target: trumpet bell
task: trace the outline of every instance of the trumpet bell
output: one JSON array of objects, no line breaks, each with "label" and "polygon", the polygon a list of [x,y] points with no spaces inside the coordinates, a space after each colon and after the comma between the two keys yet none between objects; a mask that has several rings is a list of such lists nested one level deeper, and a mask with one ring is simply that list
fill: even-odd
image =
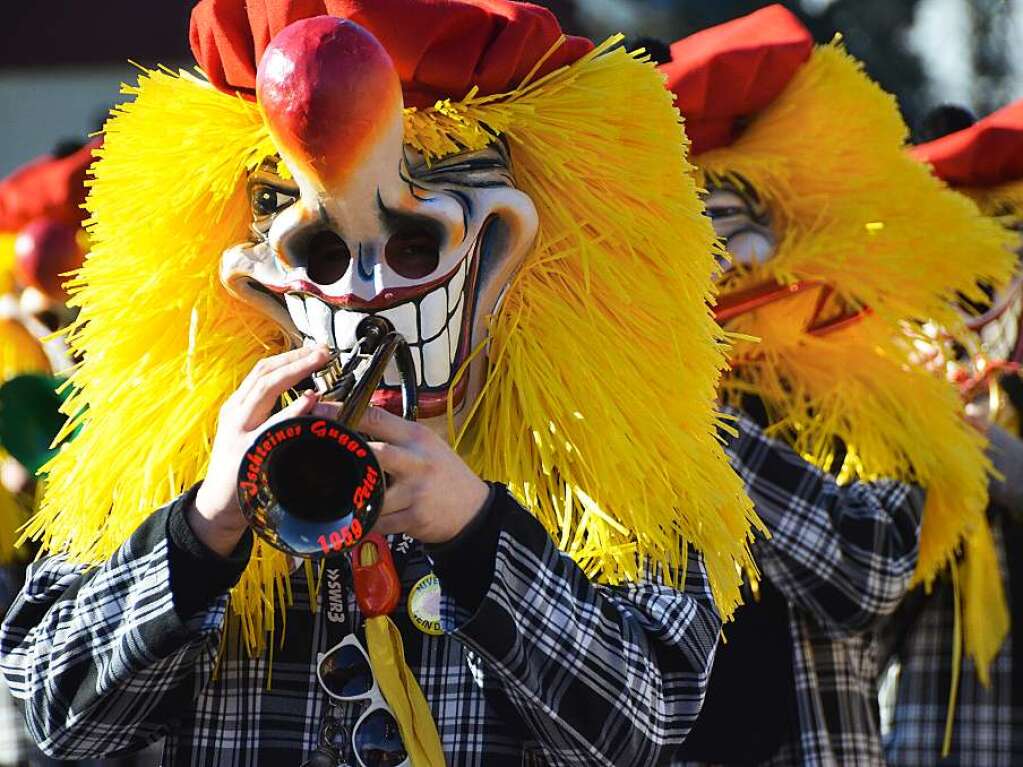
[{"label": "trumpet bell", "polygon": [[245,455],[238,478],[239,500],[243,513],[254,531],[278,549],[299,557],[315,559],[339,554],[352,548],[375,524],[383,504],[384,476],[369,446],[361,435],[337,422],[327,419],[305,416],[286,420],[262,432]]}]

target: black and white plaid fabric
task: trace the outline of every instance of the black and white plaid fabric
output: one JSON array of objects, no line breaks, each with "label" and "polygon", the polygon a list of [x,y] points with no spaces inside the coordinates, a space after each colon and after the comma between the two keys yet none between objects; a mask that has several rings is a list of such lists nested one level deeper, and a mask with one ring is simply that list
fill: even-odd
[{"label": "black and white plaid fabric", "polygon": [[[987,689],[980,684],[972,659],[963,657],[949,757],[939,758],[945,733],[952,673],[955,624],[953,588],[948,579],[941,579],[929,595],[914,594],[891,621],[893,659],[899,667],[891,728],[884,744],[888,763],[896,767],[924,767],[934,765],[951,765],[975,767],[1007,767],[1023,764],[1023,672],[1014,666],[1013,649],[1018,640],[1013,633],[997,653],[990,670],[991,684]],[[1003,582],[1010,605],[1020,596],[1012,593],[1013,584],[1007,574],[1006,526],[1019,524],[1002,513],[996,516],[992,529],[1003,575]],[[1022,537],[1018,530],[1008,529],[1018,545]],[[1015,549],[1010,554],[1018,558],[1021,550]]]},{"label": "black and white plaid fabric", "polygon": [[794,734],[766,764],[851,767],[883,764],[878,723],[876,688],[877,666],[873,628],[882,617],[894,611],[907,589],[916,564],[923,499],[920,489],[894,481],[838,485],[832,477],[806,462],[782,442],[768,437],[757,423],[742,413],[732,410],[739,436],[727,440],[726,448],[772,538],[757,541],[755,553],[761,572],[788,601],[788,620],[792,640],[797,712]]},{"label": "black and white plaid fabric", "polygon": [[[646,766],[664,762],[692,725],[701,705],[720,627],[700,557],[692,555],[684,594],[653,582],[621,588],[594,587],[568,557],[560,555],[541,526],[517,505],[502,517],[494,578],[480,608],[470,616],[445,597],[443,603],[444,637],[428,636],[413,628],[401,604],[393,617],[405,640],[406,657],[431,706],[450,765],[605,764]],[[180,512],[181,499],[152,515],[105,565],[87,572],[54,557],[35,563],[0,635],[0,662],[13,694],[24,702],[31,732],[48,752],[66,758],[85,758],[135,749],[166,736],[165,765],[297,767],[314,747],[325,701],[315,675],[316,654],[327,649],[322,612],[310,611],[308,586],[300,568],[293,577],[294,602],[278,629],[272,660],[252,660],[228,648],[214,674],[227,603],[225,595],[184,622],[177,616],[169,562],[169,519]],[[401,575],[406,590],[431,568],[429,559],[416,547]],[[345,712],[349,727],[359,712],[357,704]],[[351,618],[361,625],[354,600],[349,600]]]},{"label": "black and white plaid fabric", "polygon": [[[0,765],[9,766],[28,764],[33,750],[33,745],[26,731],[24,720],[5,684],[0,681]],[[0,612],[5,613],[23,585],[25,566],[20,564],[0,566]]]}]

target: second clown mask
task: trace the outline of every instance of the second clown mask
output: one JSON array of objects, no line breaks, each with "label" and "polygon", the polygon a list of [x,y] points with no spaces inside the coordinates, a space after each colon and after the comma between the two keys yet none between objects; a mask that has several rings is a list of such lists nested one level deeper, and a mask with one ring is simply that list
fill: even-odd
[{"label": "second clown mask", "polygon": [[[70,340],[85,355],[68,408],[84,428],[50,465],[51,486],[33,530],[48,548],[88,562],[107,558],[146,515],[204,476],[218,407],[259,358],[311,340],[345,350],[362,315],[382,313],[413,343],[423,416],[482,478],[504,481],[592,578],[614,584],[638,578],[648,564],[673,577],[684,563],[688,542],[703,552],[718,603],[727,616],[738,601],[739,569],[751,565],[746,544],[754,515],[715,437],[714,397],[726,346],[708,308],[717,249],[684,159],[686,145],[677,114],[654,66],[608,41],[600,46],[562,35],[552,14],[536,6],[502,0],[250,2],[204,0],[193,15],[192,44],[204,76],[148,71],[108,122],[89,205],[93,245],[71,299],[83,308]],[[274,601],[286,594],[288,561],[260,543],[231,601],[255,650],[273,628]],[[387,407],[397,395],[387,377],[375,400]]]},{"label": "second clown mask", "polygon": [[[921,485],[927,493],[915,581],[927,584],[952,561],[964,538],[984,526],[988,468],[983,437],[966,422],[956,389],[920,364],[916,348],[921,321],[933,319],[960,336],[966,331],[950,300],[957,294],[979,298],[978,280],[997,285],[1006,283],[1015,264],[1007,236],[967,201],[948,190],[903,151],[908,132],[894,103],[838,44],[816,47],[808,30],[786,9],[775,4],[735,21],[693,35],[672,46],[673,61],[663,67],[692,137],[694,159],[706,189],[707,210],[733,259],[722,265],[717,314],[727,328],[746,337],[737,343],[733,369],[722,384],[723,398],[738,405],[752,395],[764,408],[770,428],[814,464],[835,472],[841,481],[892,478]],[[987,636],[968,636],[968,649],[984,664],[1001,638],[994,627]],[[966,610],[983,610],[990,577],[967,584]]]}]

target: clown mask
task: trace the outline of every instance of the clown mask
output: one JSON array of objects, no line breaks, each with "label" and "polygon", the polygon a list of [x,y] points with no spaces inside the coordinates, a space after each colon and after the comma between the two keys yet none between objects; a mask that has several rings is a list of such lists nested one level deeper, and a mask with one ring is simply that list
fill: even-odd
[{"label": "clown mask", "polygon": [[[459,424],[483,385],[486,361],[471,354],[487,339],[487,324],[507,284],[535,241],[538,219],[531,199],[515,187],[509,149],[499,141],[482,150],[454,154],[430,163],[404,142],[403,103],[400,79],[387,52],[371,34],[354,23],[331,17],[318,17],[294,23],[278,34],[265,52],[258,71],[257,94],[281,162],[265,163],[248,177],[252,237],[222,254],[221,279],[230,292],[274,318],[293,338],[295,344],[321,343],[344,353],[354,348],[356,326],[369,313],[386,317],[410,344],[419,388],[419,409],[424,422],[444,435],[449,402]],[[397,412],[401,405],[397,373],[392,363],[373,402]]]}]

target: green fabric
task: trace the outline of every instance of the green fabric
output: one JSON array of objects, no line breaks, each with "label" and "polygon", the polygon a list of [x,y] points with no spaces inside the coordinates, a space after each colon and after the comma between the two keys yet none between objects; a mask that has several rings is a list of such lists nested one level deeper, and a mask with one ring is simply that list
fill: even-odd
[{"label": "green fabric", "polygon": [[67,418],[59,410],[64,398],[56,389],[64,382],[59,378],[36,374],[27,374],[14,377],[0,386],[0,446],[34,475],[57,451],[51,448],[52,443]]}]

